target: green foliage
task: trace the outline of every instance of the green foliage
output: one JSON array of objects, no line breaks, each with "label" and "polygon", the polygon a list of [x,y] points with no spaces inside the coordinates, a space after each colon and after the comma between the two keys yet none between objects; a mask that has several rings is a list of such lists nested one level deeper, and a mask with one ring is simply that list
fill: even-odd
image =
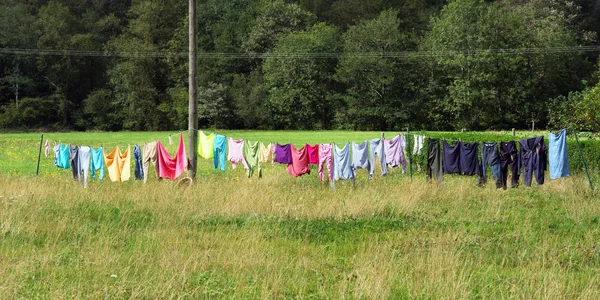
[{"label": "green foliage", "polygon": [[560,96],[554,99],[550,103],[550,120],[549,125],[554,129],[571,126],[578,130],[596,132],[600,131],[600,83],[595,86],[581,91],[569,93],[568,97]]},{"label": "green foliage", "polygon": [[215,129],[225,127],[227,123],[230,113],[229,105],[227,99],[227,92],[225,88],[222,84],[210,83],[205,87],[200,87],[198,91],[198,118],[202,121],[200,125],[208,125]]},{"label": "green foliage", "polygon": [[273,128],[280,129],[294,129],[329,128],[332,116],[330,99],[333,83],[332,77],[336,61],[332,59],[322,59],[311,57],[303,57],[303,53],[335,53],[339,48],[339,36],[336,29],[323,23],[318,23],[309,30],[295,33],[291,33],[281,38],[276,44],[273,53],[280,56],[267,57],[263,66],[263,71],[265,75],[265,82],[269,92],[268,103]]}]

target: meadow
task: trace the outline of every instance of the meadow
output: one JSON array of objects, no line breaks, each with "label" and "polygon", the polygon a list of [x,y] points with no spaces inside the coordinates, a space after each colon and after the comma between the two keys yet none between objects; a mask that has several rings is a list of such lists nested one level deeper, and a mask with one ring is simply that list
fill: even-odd
[{"label": "meadow", "polygon": [[[39,177],[35,175],[40,136],[33,134],[0,134],[0,298],[134,298],[407,298],[436,299],[441,298],[600,299],[600,207],[597,195],[590,191],[586,177],[579,172],[570,177],[547,181],[545,185],[498,190],[491,184],[479,189],[474,177],[445,176],[442,184],[427,184],[417,156],[412,180],[399,169],[392,169],[388,176],[382,177],[377,167],[373,181],[368,181],[366,170],[359,170],[356,185],[337,181],[335,190],[319,182],[316,170],[310,175],[292,179],[281,165],[263,164],[263,178],[246,178],[243,168],[223,172],[212,169],[210,161],[200,159],[198,177],[194,186],[182,188],[167,180],[159,181],[152,176],[147,184],[133,180],[123,183],[112,183],[108,179],[92,181],[86,189],[71,179],[71,171],[55,168],[52,156],[42,156]],[[53,141],[110,148],[131,146],[159,139],[166,144],[171,133],[174,143],[166,148],[173,153],[177,145],[179,132],[121,132],[117,133],[50,133],[43,136]],[[381,132],[291,132],[225,131],[220,133],[238,138],[294,144],[357,141],[379,137]],[[458,133],[431,133],[458,138]],[[497,133],[499,139],[512,139],[507,134]],[[489,133],[481,133],[482,138],[489,138]]]}]

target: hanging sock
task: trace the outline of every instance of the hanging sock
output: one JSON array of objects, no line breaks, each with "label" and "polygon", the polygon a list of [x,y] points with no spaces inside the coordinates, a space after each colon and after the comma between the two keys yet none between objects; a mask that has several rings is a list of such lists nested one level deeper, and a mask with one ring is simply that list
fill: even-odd
[{"label": "hanging sock", "polygon": [[187,166],[187,160],[184,141],[183,134],[180,134],[178,149],[174,158],[170,156],[160,141],[157,142],[157,151],[159,170],[158,170],[160,178],[167,178],[171,180],[174,180],[182,174],[184,173]]},{"label": "hanging sock", "polygon": [[287,172],[291,175],[295,177],[301,176],[305,174],[310,174],[309,162],[308,145],[305,146],[298,150],[291,144],[291,149],[290,153],[291,155],[292,161],[287,167]]},{"label": "hanging sock", "polygon": [[258,168],[259,179],[262,175],[261,170],[259,159],[260,146],[259,142],[252,142],[247,140],[244,144],[244,158],[247,164],[248,168],[248,177],[250,178],[253,174],[255,169]]},{"label": "hanging sock", "polygon": [[550,175],[550,179],[556,179],[568,176],[570,176],[566,138],[567,133],[566,129],[563,129],[556,135],[550,132],[548,137],[549,141],[548,146],[549,163]]},{"label": "hanging sock", "polygon": [[216,134],[212,133],[207,136],[203,131],[199,131],[198,153],[198,155],[202,158],[206,159],[210,159],[214,157],[214,149],[215,135]]},{"label": "hanging sock", "polygon": [[50,143],[48,139],[47,139],[45,143],[45,149],[44,154],[45,152],[45,157],[48,157],[50,153]]},{"label": "hanging sock", "polygon": [[98,179],[102,180],[104,176],[104,157],[103,148],[99,148],[98,150],[93,150],[95,149],[91,148],[91,171],[92,171],[90,175],[91,178],[95,178],[95,171],[99,171]]},{"label": "hanging sock", "polygon": [[215,169],[220,168],[223,172],[226,168],[226,160],[227,152],[226,154],[227,141],[226,137],[221,135],[215,135],[214,142],[214,167]]}]

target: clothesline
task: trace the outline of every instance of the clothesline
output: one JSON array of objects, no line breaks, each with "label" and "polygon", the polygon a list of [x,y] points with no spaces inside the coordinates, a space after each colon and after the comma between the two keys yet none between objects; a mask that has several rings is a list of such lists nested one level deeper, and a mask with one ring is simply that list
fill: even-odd
[{"label": "clothesline", "polygon": [[[298,150],[293,144],[282,145],[271,142],[266,145],[262,142],[240,139],[236,140],[214,132],[207,135],[204,131],[199,130],[198,154],[201,158],[214,159],[214,169],[226,170],[226,162],[229,161],[235,170],[238,162],[242,164],[249,177],[256,173],[261,177],[262,173],[261,163],[278,163],[287,165],[286,169],[289,174],[296,177],[311,173],[311,165],[317,165],[319,172],[319,180],[324,181],[325,166],[330,181],[356,179],[358,169],[367,169],[371,181],[376,165],[380,165],[382,176],[387,176],[388,167],[402,167],[402,173],[406,174],[406,168],[410,163],[406,155],[421,155],[425,144],[427,144],[427,176],[430,181],[435,176],[440,181],[443,174],[480,175],[479,183],[485,182],[485,169],[490,166],[496,183],[505,181],[507,168],[510,164],[513,178],[517,180],[522,166],[526,185],[530,185],[531,174],[535,175],[538,184],[543,184],[543,173],[545,167],[534,169],[529,165],[532,151],[539,155],[540,148],[545,151],[545,144],[542,137],[520,141],[520,150],[518,160],[506,163],[506,152],[516,152],[516,143],[513,150],[503,148],[502,143],[499,152],[497,143],[481,143],[491,150],[482,151],[479,163],[479,142],[465,142],[458,139],[456,145],[451,148],[445,138],[442,146],[439,138],[427,138],[423,135],[412,133],[396,135],[391,139],[377,138],[365,141],[361,143],[347,142],[341,146],[335,143],[305,145]],[[87,146],[70,146],[58,144],[54,147],[55,153],[55,164],[62,168],[69,168],[69,164],[63,161],[71,162],[74,179],[83,179],[87,186],[87,172],[92,164],[91,177],[99,170],[100,180],[103,176],[103,169],[98,161],[104,158],[103,162],[109,172],[110,181],[120,182],[129,180],[131,155],[130,146],[123,154],[118,146],[108,154],[104,154],[104,148],[95,149]],[[154,166],[158,178],[176,179],[188,168],[182,131],[180,137],[177,153],[174,158],[170,156],[160,141],[156,141],[144,144],[143,151],[138,144],[133,148],[136,179],[147,181],[150,162]],[[559,142],[565,144],[555,151],[551,139],[550,150],[551,179],[563,177],[569,175],[565,136],[567,130],[562,130]],[[551,155],[558,151],[562,154],[556,159]],[[555,171],[553,162],[559,162],[559,170]],[[519,169],[511,167],[513,163],[518,164]],[[445,155],[440,158],[441,150]],[[88,156],[88,152],[97,154]],[[407,149],[410,145],[414,149]]]}]

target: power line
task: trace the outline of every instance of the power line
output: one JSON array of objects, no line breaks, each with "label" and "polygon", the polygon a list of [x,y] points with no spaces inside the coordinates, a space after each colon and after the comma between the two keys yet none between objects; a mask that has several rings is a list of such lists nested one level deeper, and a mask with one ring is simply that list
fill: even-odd
[{"label": "power line", "polygon": [[[315,58],[324,59],[349,57],[360,58],[398,58],[421,57],[442,57],[459,55],[468,56],[499,55],[553,54],[568,53],[600,52],[600,46],[579,46],[576,47],[521,48],[495,49],[440,50],[432,51],[411,51],[389,52],[355,52],[343,53],[344,52],[310,53],[292,52],[286,53],[198,53],[198,58],[203,58],[220,59],[224,58],[235,59],[278,58],[295,58],[299,59],[306,58]],[[67,50],[3,48],[0,48],[0,55],[59,56],[94,57],[113,57],[136,58],[148,58],[187,57],[189,52],[147,51],[128,52],[114,51]]]}]

